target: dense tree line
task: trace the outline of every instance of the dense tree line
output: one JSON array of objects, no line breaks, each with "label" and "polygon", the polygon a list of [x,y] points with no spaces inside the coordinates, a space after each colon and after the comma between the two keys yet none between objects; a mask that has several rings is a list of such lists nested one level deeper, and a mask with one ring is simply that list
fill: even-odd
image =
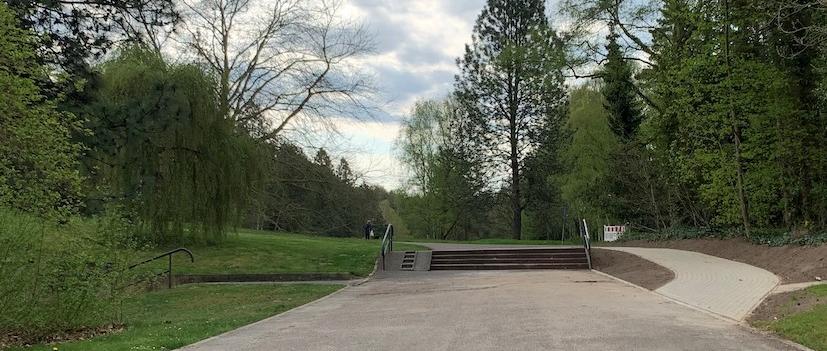
[{"label": "dense tree line", "polygon": [[[605,179],[610,186],[605,197],[591,197],[593,204],[602,204],[614,219],[657,230],[678,226],[735,228],[749,236],[752,228],[781,228],[806,232],[827,225],[825,186],[825,134],[827,122],[823,108],[824,96],[819,89],[825,77],[819,73],[825,59],[822,39],[825,8],[817,2],[795,1],[721,1],[708,2],[684,1],[661,1],[643,4],[623,1],[571,3],[569,9],[583,25],[602,21],[621,34],[628,47],[620,47],[614,30],[602,52],[591,52],[590,56],[605,62],[603,72],[599,72],[611,124],[622,145],[610,158],[613,165]],[[645,41],[638,25],[653,18],[657,24],[647,31],[652,40]],[[632,122],[638,117],[643,119],[639,129],[635,134]],[[648,18],[632,16],[631,12],[650,14]],[[636,91],[636,96],[625,96],[622,91]]]},{"label": "dense tree line", "polygon": [[309,232],[335,236],[351,236],[361,232],[363,226],[368,219],[376,223],[383,222],[378,203],[388,197],[384,189],[360,182],[346,160],[342,158],[334,164],[326,150],[320,147],[313,160],[309,159],[301,148],[287,142],[282,143],[270,145],[269,159],[266,163],[268,178],[262,189],[253,198],[253,204],[247,220],[247,226],[258,229],[298,232]]},{"label": "dense tree line", "polygon": [[[551,184],[550,176],[559,170],[559,154],[568,136],[565,125],[567,97],[562,70],[565,63],[565,49],[562,39],[552,30],[543,1],[489,1],[477,19],[471,41],[466,47],[465,54],[457,60],[459,71],[452,96],[445,102],[423,102],[415,106],[401,136],[403,159],[414,171],[417,193],[404,198],[402,215],[421,214],[411,221],[424,226],[407,224],[412,231],[443,238],[463,238],[510,233],[513,238],[522,239],[524,219],[533,227],[548,227],[559,193]],[[509,222],[508,229],[501,226]]]},{"label": "dense tree line", "polygon": [[[519,238],[521,219],[532,224],[524,237],[559,237],[566,233],[572,216],[590,218],[594,224],[630,224],[635,230],[664,231],[686,227],[751,236],[771,232],[802,234],[817,232],[827,227],[827,138],[827,122],[825,84],[827,9],[822,2],[805,0],[737,1],[660,0],[656,1],[566,1],[561,13],[574,21],[562,35],[555,35],[539,1],[502,2],[489,0],[478,19],[472,41],[459,61],[456,91],[446,106],[459,105],[451,120],[464,121],[461,137],[422,139],[421,130],[444,129],[442,120],[425,120],[422,106],[440,103],[426,102],[414,109],[402,135],[402,158],[414,171],[413,188],[399,202],[400,208],[440,209],[410,220],[424,225],[410,229],[423,235],[462,238],[443,229],[461,217],[482,228],[470,231],[476,236],[504,235],[503,223],[511,222],[511,237]],[[447,161],[452,140],[466,140],[472,166],[451,175],[454,179],[485,179],[480,187],[471,189],[470,201],[456,201],[455,189],[438,188],[435,176]],[[558,73],[577,80],[578,87],[567,92]],[[510,203],[511,215],[502,216],[505,203]],[[424,226],[430,220],[442,225]]]},{"label": "dense tree line", "polygon": [[[359,24],[341,19],[336,2],[289,1],[259,2],[235,0],[175,3],[167,0],[63,1],[2,1],[0,81],[0,206],[68,222],[73,216],[114,215],[131,224],[132,240],[157,246],[186,241],[214,243],[221,240],[230,226],[246,224],[261,228],[356,236],[367,218],[382,222],[378,204],[387,197],[383,189],[363,184],[344,158],[333,164],[322,149],[313,163],[283,132],[301,132],[301,123],[326,123],[328,116],[344,116],[368,109],[361,99],[371,89],[367,80],[350,70],[351,60],[370,50],[370,42]],[[169,39],[182,44],[175,53],[192,59],[168,59]],[[222,38],[221,46],[212,46],[204,36]],[[261,16],[253,10],[265,5],[274,10]]]}]

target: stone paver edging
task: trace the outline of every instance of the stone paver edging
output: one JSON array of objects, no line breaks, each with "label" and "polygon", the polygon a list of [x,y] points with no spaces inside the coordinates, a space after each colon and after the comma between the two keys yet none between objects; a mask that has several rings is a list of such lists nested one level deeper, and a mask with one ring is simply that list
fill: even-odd
[{"label": "stone paver edging", "polygon": [[653,248],[603,247],[607,249],[627,252],[636,255],[672,270],[675,274],[675,279],[654,291],[660,294],[695,307],[738,321],[743,321],[752,310],[756,307],[778,286],[780,279],[772,273],[763,269],[746,264],[695,252],[671,249]]},{"label": "stone paver edging", "polygon": [[779,285],[772,291],[772,294],[775,294],[791,292],[806,289],[813,286],[822,285],[827,284],[827,281],[815,281],[811,282],[796,283]]}]

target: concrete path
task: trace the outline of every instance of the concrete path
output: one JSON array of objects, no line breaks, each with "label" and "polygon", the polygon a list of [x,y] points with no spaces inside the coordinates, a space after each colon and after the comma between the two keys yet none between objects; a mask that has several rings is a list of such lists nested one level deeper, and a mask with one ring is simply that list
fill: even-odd
[{"label": "concrete path", "polygon": [[737,324],[678,304],[664,297],[589,271],[449,271],[443,272],[402,272],[374,279],[358,286],[349,287],[331,296],[265,320],[189,346],[183,349],[200,351],[219,350],[247,351],[256,350],[532,350],[659,350],[743,350],[762,351],[799,349],[777,339],[758,334]]},{"label": "concrete path", "polygon": [[618,250],[634,254],[670,269],[675,273],[675,279],[655,291],[666,296],[688,304],[741,322],[780,282],[779,278],[771,272],[746,264],[695,252],[671,249],[645,248],[600,247],[604,249]]}]

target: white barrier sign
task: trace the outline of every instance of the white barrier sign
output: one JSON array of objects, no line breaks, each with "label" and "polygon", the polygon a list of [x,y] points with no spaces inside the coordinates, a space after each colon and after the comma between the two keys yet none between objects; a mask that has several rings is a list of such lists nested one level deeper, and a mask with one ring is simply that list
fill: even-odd
[{"label": "white barrier sign", "polygon": [[616,226],[604,226],[604,241],[614,241],[618,240],[619,236],[626,231],[626,226],[620,226],[614,225]]}]

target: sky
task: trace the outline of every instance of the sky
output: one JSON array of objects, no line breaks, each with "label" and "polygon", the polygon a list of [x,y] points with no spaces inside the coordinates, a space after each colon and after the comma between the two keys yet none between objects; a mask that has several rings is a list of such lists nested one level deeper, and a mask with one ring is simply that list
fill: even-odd
[{"label": "sky", "polygon": [[[336,132],[326,132],[310,144],[315,147],[323,147],[336,158],[345,157],[366,183],[382,186],[389,190],[406,187],[407,173],[399,160],[395,143],[400,131],[400,123],[418,99],[441,99],[450,94],[454,81],[454,76],[458,71],[456,60],[464,51],[465,44],[470,42],[474,23],[485,4],[486,0],[343,0],[342,16],[363,22],[374,36],[375,50],[367,57],[363,57],[360,64],[369,75],[373,76],[380,95],[377,104],[382,110],[374,116],[360,121],[346,118],[337,119],[334,123]],[[550,13],[557,13],[559,0],[548,0],[546,6]],[[551,15],[554,22],[562,20],[556,15]]]},{"label": "sky", "polygon": [[344,118],[334,120],[336,132],[326,132],[312,145],[324,147],[336,157],[346,157],[355,170],[370,184],[380,185],[390,190],[402,187],[407,179],[404,167],[397,159],[397,152],[394,145],[399,132],[400,122],[418,99],[442,98],[450,92],[457,69],[455,59],[463,53],[465,43],[470,41],[474,21],[485,4],[485,0],[344,0],[343,15],[361,20],[374,36],[375,51],[363,59],[363,68],[374,78],[380,101],[375,101],[382,111],[367,119],[360,121]]}]

